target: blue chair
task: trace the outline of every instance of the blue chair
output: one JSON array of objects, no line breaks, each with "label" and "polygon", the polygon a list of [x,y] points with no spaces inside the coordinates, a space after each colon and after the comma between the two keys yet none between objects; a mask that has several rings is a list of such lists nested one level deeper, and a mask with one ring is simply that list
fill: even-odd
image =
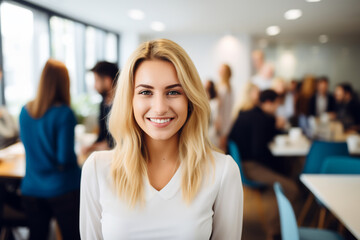
[{"label": "blue chair", "polygon": [[243,185],[249,189],[253,190],[253,194],[255,195],[255,199],[257,202],[257,206],[259,206],[257,209],[263,226],[265,229],[265,218],[264,207],[262,202],[261,193],[260,191],[268,187],[264,184],[248,179],[244,173],[241,162],[241,156],[237,146],[235,142],[231,140],[228,140],[228,147],[229,153],[233,158],[237,164],[239,168]]},{"label": "blue chair", "polygon": [[[310,150],[306,158],[304,167],[302,173],[307,174],[317,174],[321,172],[321,168],[326,158],[332,156],[349,156],[348,146],[346,142],[338,142],[318,141],[314,141],[311,146]],[[314,200],[314,196],[310,193],[299,216],[298,223],[301,226],[303,223]]]},{"label": "blue chair", "polygon": [[332,231],[319,229],[298,227],[296,222],[296,218],[291,204],[284,194],[280,183],[276,182],[274,185],[274,190],[276,195],[280,216],[281,234],[283,240],[299,240],[304,239],[308,240],[312,239],[317,240],[342,240],[343,238],[338,234]]},{"label": "blue chair", "polygon": [[241,163],[241,156],[239,152],[238,148],[235,142],[231,140],[229,140],[228,143],[229,154],[230,154],[237,164],[239,168],[243,185],[244,185],[250,188],[257,189],[262,189],[266,188],[266,185],[263,184],[246,178]]},{"label": "blue chair", "polygon": [[330,156],[332,157],[327,157],[324,162],[321,169],[321,173],[326,174],[360,174],[360,158],[341,156]]},{"label": "blue chair", "polygon": [[310,150],[306,158],[304,167],[302,173],[308,174],[315,173],[320,173],[321,168],[324,161],[326,157],[333,156],[349,156],[349,152],[348,150],[347,143],[345,142],[336,142],[318,141],[314,141],[311,146]]}]

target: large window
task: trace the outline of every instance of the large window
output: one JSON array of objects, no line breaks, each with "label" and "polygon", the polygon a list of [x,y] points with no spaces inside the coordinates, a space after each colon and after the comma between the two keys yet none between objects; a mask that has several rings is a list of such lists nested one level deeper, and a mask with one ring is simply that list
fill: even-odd
[{"label": "large window", "polygon": [[65,63],[69,71],[71,82],[71,91],[72,95],[82,94],[85,91],[84,86],[84,68],[83,59],[84,53],[83,48],[85,27],[83,25],[67,19],[56,17],[50,17],[51,41],[51,53],[52,57]]},{"label": "large window", "polygon": [[6,103],[11,114],[17,116],[22,106],[35,96],[39,77],[41,70],[49,56],[49,37],[47,25],[47,15],[40,12],[28,9],[21,6],[5,2],[1,4],[1,31],[2,43],[3,65],[3,76],[5,88],[4,91]]},{"label": "large window", "polygon": [[51,57],[64,62],[68,69],[70,74],[72,103],[76,114],[84,116],[91,114],[96,114],[97,105],[101,99],[94,88],[94,75],[89,71],[98,61],[103,60],[118,63],[118,34],[86,24],[76,20],[62,17],[57,13],[42,8],[29,3],[24,4],[4,1],[0,3],[0,14],[2,49],[0,53],[2,57],[4,88],[0,90],[4,96],[7,107],[12,114],[17,116],[24,104],[35,97],[41,72],[47,59]]}]

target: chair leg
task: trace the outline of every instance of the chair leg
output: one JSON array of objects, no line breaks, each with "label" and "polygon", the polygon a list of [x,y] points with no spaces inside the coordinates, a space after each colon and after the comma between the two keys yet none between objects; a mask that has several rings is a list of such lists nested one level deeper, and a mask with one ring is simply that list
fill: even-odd
[{"label": "chair leg", "polygon": [[326,216],[326,209],[323,207],[321,207],[319,217],[318,228],[323,229],[324,227],[325,220]]},{"label": "chair leg", "polygon": [[301,226],[303,225],[305,218],[307,215],[311,206],[313,201],[314,201],[314,195],[310,193],[309,193],[308,197],[299,215],[298,221],[298,225]]}]

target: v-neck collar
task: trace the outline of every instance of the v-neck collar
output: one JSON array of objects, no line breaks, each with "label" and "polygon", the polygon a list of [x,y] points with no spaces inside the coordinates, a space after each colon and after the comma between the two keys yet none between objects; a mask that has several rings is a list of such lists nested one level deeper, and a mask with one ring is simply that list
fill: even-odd
[{"label": "v-neck collar", "polygon": [[159,191],[154,188],[150,183],[149,179],[146,177],[144,177],[145,195],[147,201],[151,200],[155,194],[159,195],[162,198],[166,200],[170,199],[177,193],[180,188],[181,182],[181,167],[182,163],[180,165],[173,176],[167,184],[160,190]]}]

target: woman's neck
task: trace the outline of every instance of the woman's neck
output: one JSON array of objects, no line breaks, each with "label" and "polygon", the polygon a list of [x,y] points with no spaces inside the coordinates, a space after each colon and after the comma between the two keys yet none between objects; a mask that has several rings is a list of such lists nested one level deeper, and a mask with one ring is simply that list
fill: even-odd
[{"label": "woman's neck", "polygon": [[178,145],[179,139],[178,135],[174,135],[174,136],[167,140],[155,140],[148,136],[145,137],[146,146],[149,156],[149,162],[153,163],[154,164],[165,161],[176,162],[178,158],[179,147]]}]

